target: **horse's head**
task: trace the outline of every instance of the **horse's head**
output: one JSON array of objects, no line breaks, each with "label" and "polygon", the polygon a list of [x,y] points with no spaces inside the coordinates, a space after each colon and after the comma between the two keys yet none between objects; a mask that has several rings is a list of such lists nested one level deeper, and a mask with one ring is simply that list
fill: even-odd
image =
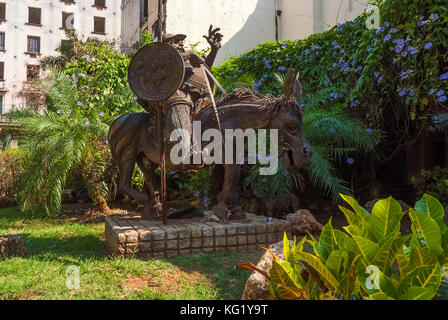
[{"label": "horse's head", "polygon": [[[283,163],[286,170],[290,171],[299,168],[305,168],[310,165],[312,154],[311,148],[304,135],[303,124],[302,118],[303,114],[298,105],[298,102],[302,94],[302,87],[299,81],[299,72],[295,78],[293,69],[288,74],[285,80],[285,97],[282,104],[277,111],[271,122],[271,129],[278,129],[279,147],[279,151],[283,157]],[[293,101],[290,100],[293,95]]]}]

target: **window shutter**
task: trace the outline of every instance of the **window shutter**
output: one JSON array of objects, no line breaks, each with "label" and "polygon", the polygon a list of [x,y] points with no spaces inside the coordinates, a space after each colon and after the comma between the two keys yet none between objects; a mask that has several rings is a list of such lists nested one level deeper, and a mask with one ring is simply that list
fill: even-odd
[{"label": "window shutter", "polygon": [[29,23],[32,24],[41,24],[41,9],[39,8],[29,8]]}]

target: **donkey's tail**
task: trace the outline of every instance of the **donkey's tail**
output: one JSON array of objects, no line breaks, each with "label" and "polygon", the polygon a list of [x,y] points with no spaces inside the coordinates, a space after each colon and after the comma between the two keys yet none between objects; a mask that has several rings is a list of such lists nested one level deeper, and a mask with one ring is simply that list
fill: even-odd
[{"label": "donkey's tail", "polygon": [[151,117],[148,113],[133,113],[121,116],[114,121],[110,127],[108,135],[110,149],[112,154],[113,159],[117,161],[126,155],[133,156],[136,151],[136,143],[139,134],[145,124],[149,125]]}]

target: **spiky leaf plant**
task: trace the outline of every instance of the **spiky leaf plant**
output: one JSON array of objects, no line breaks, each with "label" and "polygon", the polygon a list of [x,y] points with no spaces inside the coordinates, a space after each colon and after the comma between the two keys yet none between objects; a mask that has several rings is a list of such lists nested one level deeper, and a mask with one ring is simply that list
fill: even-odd
[{"label": "spiky leaf plant", "polygon": [[78,93],[72,78],[56,72],[54,82],[49,85],[41,84],[41,87],[47,95],[48,109],[42,113],[34,110],[12,110],[7,117],[21,127],[21,147],[28,151],[25,160],[25,169],[20,181],[19,203],[22,210],[52,216],[60,212],[62,192],[71,174],[79,171],[95,204],[102,210],[108,210],[105,200],[107,193],[107,187],[100,178],[105,161],[101,155],[101,146],[108,129],[107,124],[102,122],[99,114],[91,114],[89,118],[85,117],[82,111],[83,106],[78,99]]}]

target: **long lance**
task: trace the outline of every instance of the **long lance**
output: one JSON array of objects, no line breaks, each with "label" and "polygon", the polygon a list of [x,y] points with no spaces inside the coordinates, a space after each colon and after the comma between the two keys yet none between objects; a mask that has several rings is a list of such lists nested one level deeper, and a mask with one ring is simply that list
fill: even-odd
[{"label": "long lance", "polygon": [[[158,105],[157,112],[157,118],[159,130],[160,152],[161,181],[161,187],[160,194],[161,206],[160,210],[163,217],[163,222],[166,226],[167,222],[167,201],[166,178],[166,155],[165,151],[164,130],[164,126],[163,115],[162,111],[164,106],[164,101],[160,101],[156,104]],[[158,41],[162,43],[163,31],[163,21],[162,4],[162,0],[158,0]]]}]

